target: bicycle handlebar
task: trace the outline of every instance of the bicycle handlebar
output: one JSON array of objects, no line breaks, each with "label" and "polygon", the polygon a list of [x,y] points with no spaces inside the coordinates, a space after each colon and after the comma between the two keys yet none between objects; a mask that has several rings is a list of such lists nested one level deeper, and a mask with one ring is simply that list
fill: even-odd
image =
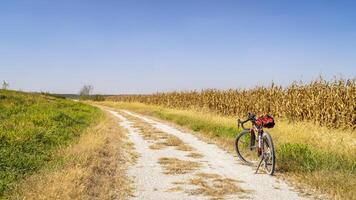
[{"label": "bicycle handlebar", "polygon": [[245,123],[249,121],[253,121],[253,123],[256,119],[256,116],[254,114],[250,113],[246,114],[248,115],[248,118],[246,120],[242,121],[239,119],[238,119],[237,123],[238,121],[238,129],[240,126],[241,123],[241,127],[244,129],[246,129],[244,126]]}]

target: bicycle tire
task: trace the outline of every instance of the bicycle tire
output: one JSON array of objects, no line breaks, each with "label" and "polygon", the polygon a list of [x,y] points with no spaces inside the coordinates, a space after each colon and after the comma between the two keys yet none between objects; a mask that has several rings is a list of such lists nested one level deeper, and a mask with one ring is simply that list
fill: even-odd
[{"label": "bicycle tire", "polygon": [[[250,131],[248,130],[244,130],[239,134],[238,134],[235,140],[235,150],[237,154],[238,158],[244,162],[249,165],[253,165],[256,164],[256,161],[252,162],[248,160],[246,156],[244,156],[240,148],[239,147],[241,142],[241,138],[247,134],[250,134]],[[257,154],[256,152],[251,150],[251,151],[253,154]]]},{"label": "bicycle tire", "polygon": [[[275,170],[275,154],[273,142],[271,135],[267,132],[264,132],[262,136],[263,142],[265,142],[265,140],[268,144],[270,149],[270,153],[271,163],[269,164],[265,162],[264,165],[265,165],[264,167],[267,174],[272,175],[274,174]],[[270,164],[270,169],[267,169],[267,165],[268,167]]]}]

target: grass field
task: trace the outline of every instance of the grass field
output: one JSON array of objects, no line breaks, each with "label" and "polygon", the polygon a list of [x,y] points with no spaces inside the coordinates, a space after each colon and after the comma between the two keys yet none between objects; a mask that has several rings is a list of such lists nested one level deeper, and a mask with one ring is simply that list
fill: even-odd
[{"label": "grass field", "polygon": [[21,199],[36,200],[59,199],[63,200],[80,199],[98,199],[102,200],[119,199],[126,199],[131,193],[131,189],[130,179],[126,173],[127,166],[135,161],[135,154],[131,151],[132,147],[127,141],[127,132],[117,125],[117,121],[111,114],[105,114],[98,123],[92,125],[84,131],[75,143],[66,147],[58,149],[56,152],[61,159],[66,161],[60,163],[56,160],[50,161],[51,168],[45,168],[21,180],[6,196],[10,199]]},{"label": "grass field", "polygon": [[[352,199],[356,194],[354,188],[356,184],[356,132],[352,129],[338,129],[322,127],[313,123],[304,121],[298,122],[291,122],[281,118],[277,118],[275,129],[269,130],[275,143],[277,160],[277,176],[283,177],[292,182],[296,182],[297,186],[305,186],[313,190],[328,194],[337,199]],[[236,127],[236,118],[231,116],[223,116],[201,109],[175,109],[139,103],[131,103],[106,101],[98,104],[121,109],[126,109],[156,117],[165,120],[170,121],[193,130],[202,135],[220,144],[228,150],[232,150],[234,139],[239,130]]]},{"label": "grass field", "polygon": [[98,122],[102,115],[102,113],[99,109],[86,104],[42,94],[33,94],[20,92],[0,90],[0,188],[0,198],[6,190],[13,188],[18,181],[27,176],[39,170],[49,166],[47,164],[54,160],[61,161],[54,152],[59,149],[73,143],[87,127],[94,123]]}]

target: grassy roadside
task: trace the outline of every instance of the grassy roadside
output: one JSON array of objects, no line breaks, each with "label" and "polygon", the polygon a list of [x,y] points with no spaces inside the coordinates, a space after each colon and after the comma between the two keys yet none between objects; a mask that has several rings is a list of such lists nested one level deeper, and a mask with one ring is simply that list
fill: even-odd
[{"label": "grassy roadside", "polygon": [[20,182],[14,189],[7,194],[9,199],[31,199],[35,200],[42,199],[61,199],[65,200],[74,199],[125,199],[131,194],[130,181],[125,172],[127,165],[135,161],[135,156],[131,150],[131,144],[126,142],[126,132],[117,125],[117,119],[107,113],[98,124],[93,125],[82,134],[77,143],[65,148],[59,149],[56,153],[64,162],[52,161],[51,166],[44,169],[33,175],[28,177]]},{"label": "grassy roadside", "polygon": [[[292,123],[282,119],[277,119],[277,125],[274,129],[270,130],[276,147],[277,165],[277,176],[282,176],[291,181],[298,183],[297,186],[307,185],[307,187],[322,193],[326,193],[336,199],[353,199],[356,194],[354,188],[356,184],[356,135],[355,131],[349,130],[344,130],[330,129],[305,122]],[[224,147],[228,149],[233,147],[233,142],[237,132],[236,123],[236,119],[233,117],[220,116],[216,114],[199,110],[183,110],[171,109],[155,106],[136,103],[108,102],[102,102],[101,105],[132,110],[141,113],[149,115],[175,123],[201,133],[214,140],[215,142],[225,144]]]},{"label": "grassy roadside", "polygon": [[14,187],[18,181],[35,172],[48,166],[53,160],[63,161],[58,159],[54,152],[73,143],[83,132],[86,128],[94,123],[102,117],[102,112],[97,108],[85,104],[47,95],[35,94],[21,92],[0,90],[0,197],[8,190]]}]

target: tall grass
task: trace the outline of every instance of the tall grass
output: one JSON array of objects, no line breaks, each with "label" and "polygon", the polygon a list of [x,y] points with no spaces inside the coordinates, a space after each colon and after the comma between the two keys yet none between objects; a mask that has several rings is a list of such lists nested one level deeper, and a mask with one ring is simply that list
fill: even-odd
[{"label": "tall grass", "polygon": [[11,91],[0,90],[0,196],[18,180],[26,175],[41,169],[47,162],[53,159],[52,151],[61,146],[69,145],[78,135],[101,115],[98,109],[88,105],[43,94],[33,94]]},{"label": "tall grass", "polygon": [[296,82],[285,88],[273,84],[268,87],[261,86],[250,89],[238,89],[222,90],[210,89],[198,91],[159,93],[150,95],[134,95],[112,96],[107,99],[115,101],[138,102],[149,104],[160,105],[172,108],[182,108],[184,109],[193,107],[200,108],[206,108],[216,113],[224,115],[244,116],[248,112],[259,114],[269,113],[276,117],[283,117],[293,121],[312,121],[324,126],[336,128],[356,128],[356,88],[355,79],[340,79],[333,81],[326,81],[321,78],[310,83],[306,84]]}]

